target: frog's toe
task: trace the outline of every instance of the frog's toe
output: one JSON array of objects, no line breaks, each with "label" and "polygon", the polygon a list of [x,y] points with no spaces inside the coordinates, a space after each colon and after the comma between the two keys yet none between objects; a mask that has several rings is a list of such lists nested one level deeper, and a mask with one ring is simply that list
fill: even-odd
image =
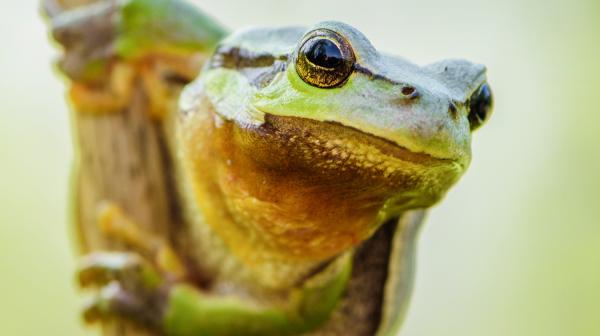
[{"label": "frog's toe", "polygon": [[82,287],[103,286],[113,281],[117,281],[123,286],[128,289],[140,289],[144,288],[150,290],[158,287],[164,282],[161,275],[154,268],[154,267],[138,254],[126,252],[95,252],[82,257],[79,262],[78,269],[78,278],[79,282]]},{"label": "frog's toe", "polygon": [[148,261],[155,265],[156,269],[166,277],[173,280],[183,279],[186,275],[186,269],[184,264],[175,251],[167,239],[162,236],[154,234],[141,228],[135,221],[126,214],[120,206],[113,202],[105,202],[98,207],[98,225],[101,230],[107,237],[124,244],[134,251],[146,257]]},{"label": "frog's toe", "polygon": [[143,294],[135,291],[124,288],[120,282],[116,281],[112,281],[102,288],[96,296],[86,304],[83,313],[83,318],[86,323],[91,323],[113,319],[122,319],[137,323],[142,326],[153,328],[159,328],[162,320],[163,313],[166,300],[163,291],[147,292]]},{"label": "frog's toe", "polygon": [[84,320],[88,323],[113,319],[122,319],[133,322],[145,327],[158,328],[162,320],[169,290],[171,284],[156,268],[139,254],[128,252],[95,252],[81,258],[79,262],[78,279],[83,288],[99,288],[85,307],[83,313]]}]

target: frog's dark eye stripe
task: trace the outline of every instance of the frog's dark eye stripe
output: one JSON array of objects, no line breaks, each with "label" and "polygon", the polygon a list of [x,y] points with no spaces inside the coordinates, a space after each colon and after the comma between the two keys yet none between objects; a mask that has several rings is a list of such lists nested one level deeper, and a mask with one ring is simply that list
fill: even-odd
[{"label": "frog's dark eye stripe", "polygon": [[287,55],[276,55],[265,53],[259,53],[236,47],[225,45],[221,45],[216,51],[209,64],[209,68],[216,68],[220,67],[232,69],[255,68],[268,67],[273,65],[277,61],[287,61]]},{"label": "frog's dark eye stripe", "polygon": [[285,70],[288,58],[288,54],[279,54],[259,53],[237,47],[225,45],[221,45],[215,52],[208,65],[209,69],[223,68],[236,70],[247,78],[250,84],[256,87],[260,88],[265,86],[274,78],[276,74]]},{"label": "frog's dark eye stripe", "polygon": [[387,77],[383,75],[374,73],[373,71],[368,68],[363,66],[358,63],[355,63],[353,69],[356,73],[364,75],[373,80],[383,81],[391,84],[397,86],[401,86],[402,88],[400,92],[406,99],[415,99],[420,97],[420,92],[413,86],[408,83],[404,83]]},{"label": "frog's dark eye stripe", "polygon": [[313,86],[324,88],[331,88],[340,86],[345,82],[353,70],[355,60],[355,56],[349,43],[341,36],[335,32],[327,29],[318,29],[307,34],[301,43],[296,58],[296,71],[303,81]]}]

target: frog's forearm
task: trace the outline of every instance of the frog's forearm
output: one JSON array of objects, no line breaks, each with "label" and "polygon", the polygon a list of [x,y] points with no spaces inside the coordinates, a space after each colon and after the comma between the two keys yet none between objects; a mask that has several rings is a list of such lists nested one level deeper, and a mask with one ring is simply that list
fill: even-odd
[{"label": "frog's forearm", "polygon": [[345,256],[342,264],[336,275],[323,284],[311,284],[309,279],[307,284],[295,293],[291,295],[289,307],[259,306],[250,303],[236,297],[207,296],[189,285],[178,285],[172,289],[169,299],[169,303],[165,318],[165,327],[168,334],[176,336],[197,335],[240,335],[240,330],[244,330],[244,335],[258,335],[262,336],[279,335],[293,335],[311,330],[327,319],[330,314],[336,306],[345,288],[351,272],[351,256]]},{"label": "frog's forearm", "polygon": [[186,335],[236,335],[241,329],[245,330],[247,335],[275,335],[282,334],[284,330],[292,328],[298,322],[290,323],[291,318],[282,310],[263,308],[255,308],[250,306],[245,302],[237,298],[211,297],[204,295],[192,287],[185,285],[179,285],[172,290],[168,312],[166,318],[166,329],[169,335],[181,336]]}]

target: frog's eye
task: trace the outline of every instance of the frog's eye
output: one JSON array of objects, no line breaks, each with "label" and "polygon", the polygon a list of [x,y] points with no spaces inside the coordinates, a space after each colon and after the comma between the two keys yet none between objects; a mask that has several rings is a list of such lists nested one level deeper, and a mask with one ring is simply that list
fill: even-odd
[{"label": "frog's eye", "polygon": [[321,29],[309,33],[303,41],[299,49],[296,61],[296,71],[303,81],[311,85],[322,88],[330,88],[342,85],[353,71],[355,57],[350,45],[342,36],[330,30],[325,29]]},{"label": "frog's eye", "polygon": [[478,128],[485,123],[491,114],[492,110],[493,102],[493,98],[491,90],[488,84],[485,83],[472,95],[469,101],[469,113],[468,118],[470,125],[470,129],[474,130]]}]

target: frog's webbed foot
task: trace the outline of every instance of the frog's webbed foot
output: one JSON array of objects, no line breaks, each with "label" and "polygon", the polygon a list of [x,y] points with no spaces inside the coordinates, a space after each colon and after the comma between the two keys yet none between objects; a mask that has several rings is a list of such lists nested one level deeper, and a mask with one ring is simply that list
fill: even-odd
[{"label": "frog's webbed foot", "polygon": [[142,230],[140,226],[127,216],[119,206],[114,203],[108,202],[99,206],[98,215],[98,224],[102,233],[106,236],[116,241],[121,242],[144,258],[160,272],[166,278],[172,281],[177,281],[186,277],[186,270],[183,262],[177,255],[167,238],[152,233],[146,230]]},{"label": "frog's webbed foot", "polygon": [[88,323],[116,318],[131,321],[146,327],[155,328],[160,328],[167,300],[167,295],[171,284],[163,278],[156,269],[137,254],[122,252],[98,252],[86,256],[81,259],[79,269],[79,281],[82,287],[86,288],[90,287],[99,289],[98,293],[87,303],[83,313],[84,320]]},{"label": "frog's webbed foot", "polygon": [[43,4],[47,15],[50,21],[52,37],[63,47],[63,53],[57,63],[58,67],[73,83],[69,95],[77,111],[91,113],[117,112],[123,109],[130,100],[132,93],[132,88],[135,78],[135,72],[132,66],[126,62],[119,62],[117,57],[116,42],[120,33],[118,29],[119,15],[122,5],[122,1],[101,1],[72,9],[65,9],[57,0],[45,0]]},{"label": "frog's webbed foot", "polygon": [[[71,9],[63,8],[58,0],[44,0],[44,7],[52,28],[52,36],[63,48],[63,54],[58,62],[58,67],[73,83],[70,93],[71,101],[78,112],[101,114],[121,111],[131,102],[136,82],[141,82],[149,102],[149,114],[155,118],[162,118],[172,106],[182,86],[196,77],[206,56],[205,52],[212,49],[224,35],[225,31],[195,9],[179,1],[154,1],[132,0],[99,1]],[[179,20],[193,24],[180,25]]]},{"label": "frog's webbed foot", "polygon": [[101,1],[73,9],[65,9],[57,0],[45,0],[43,4],[46,14],[50,20],[52,36],[63,47],[65,52],[58,64],[61,70],[70,78],[76,80],[86,80],[98,73],[110,58],[114,57],[115,53],[114,43],[118,35],[118,17],[121,5],[116,1]]},{"label": "frog's webbed foot", "polygon": [[173,285],[185,279],[186,271],[181,261],[166,240],[142,230],[114,204],[110,203],[102,206],[99,212],[99,224],[104,234],[113,239],[124,243],[129,249],[125,251],[108,252],[104,251],[93,252],[80,258],[78,269],[78,279],[81,286],[87,289],[97,289],[96,293],[86,307],[83,314],[85,321],[89,323],[117,318],[129,320],[143,326],[159,330],[162,322],[169,292]]}]

